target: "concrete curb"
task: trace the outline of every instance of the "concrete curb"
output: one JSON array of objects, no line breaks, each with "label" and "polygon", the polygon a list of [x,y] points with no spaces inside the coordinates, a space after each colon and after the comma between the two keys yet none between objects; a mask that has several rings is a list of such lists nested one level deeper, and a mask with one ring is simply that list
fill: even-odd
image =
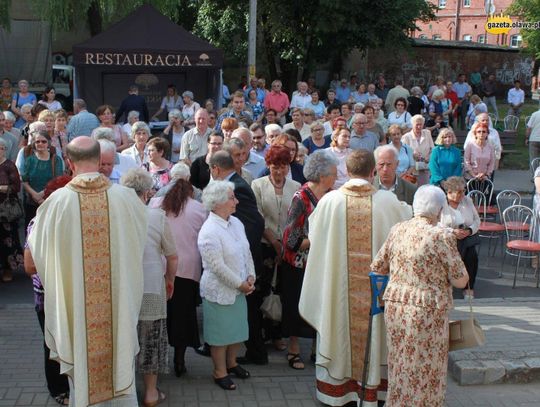
[{"label": "concrete curb", "polygon": [[459,385],[482,385],[504,383],[512,383],[510,384],[536,382],[540,381],[540,352],[534,351],[529,352],[521,351],[495,351],[491,352],[469,351],[456,351],[450,353],[448,367],[450,373]]}]

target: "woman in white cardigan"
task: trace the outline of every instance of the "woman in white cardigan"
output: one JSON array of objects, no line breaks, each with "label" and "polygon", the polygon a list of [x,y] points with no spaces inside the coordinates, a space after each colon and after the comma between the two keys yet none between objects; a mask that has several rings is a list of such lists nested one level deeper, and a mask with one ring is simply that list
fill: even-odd
[{"label": "woman in white cardigan", "polygon": [[[300,183],[288,178],[290,158],[290,150],[284,146],[273,144],[268,150],[265,156],[265,160],[270,173],[269,175],[254,180],[251,186],[256,198],[258,209],[265,220],[265,228],[261,244],[261,248],[263,259],[263,269],[258,281],[263,297],[270,293],[272,279],[275,271],[279,275],[278,267],[281,263],[282,243],[282,236],[287,220],[288,210],[295,192],[301,187]],[[285,350],[286,346],[282,341],[279,326],[272,325],[270,321],[264,329],[273,341],[276,350]]]},{"label": "woman in white cardigan", "polygon": [[247,306],[245,296],[251,294],[255,288],[255,270],[243,224],[232,215],[236,210],[237,200],[234,194],[234,184],[227,181],[213,181],[205,189],[202,197],[203,203],[210,213],[199,233],[198,244],[204,269],[200,283],[200,292],[203,299],[203,329],[205,341],[210,345],[214,368],[213,375],[215,383],[225,390],[235,390],[236,386],[229,376],[230,373],[244,380],[251,375],[236,362],[237,353],[242,342],[248,339]]}]

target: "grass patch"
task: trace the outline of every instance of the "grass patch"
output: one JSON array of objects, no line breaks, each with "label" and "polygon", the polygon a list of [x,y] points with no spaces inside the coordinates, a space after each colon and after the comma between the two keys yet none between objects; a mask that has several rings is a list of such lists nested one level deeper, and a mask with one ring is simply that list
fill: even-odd
[{"label": "grass patch", "polygon": [[[506,169],[523,170],[529,170],[529,157],[528,148],[525,144],[526,123],[525,118],[539,109],[539,105],[538,101],[528,99],[523,106],[522,113],[519,121],[517,138],[515,146],[508,146],[507,149],[511,149],[515,151],[514,153],[503,155],[503,158],[500,163],[500,168]],[[502,119],[507,114],[508,106],[505,100],[497,100],[497,106],[501,120],[500,119],[497,126],[500,130],[504,128],[504,123]]]}]

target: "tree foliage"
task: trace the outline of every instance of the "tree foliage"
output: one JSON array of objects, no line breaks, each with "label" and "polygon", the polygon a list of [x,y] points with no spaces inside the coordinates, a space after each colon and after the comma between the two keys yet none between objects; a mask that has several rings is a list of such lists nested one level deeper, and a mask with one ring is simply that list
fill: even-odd
[{"label": "tree foliage", "polygon": [[[265,52],[270,77],[280,76],[286,81],[295,82],[300,69],[300,76],[307,76],[314,68],[316,63],[323,61],[338,62],[355,47],[364,52],[367,48],[391,44],[396,45],[405,45],[408,41],[408,33],[416,28],[416,19],[427,21],[434,18],[434,5],[424,0],[339,0],[259,0],[257,13],[258,41],[258,53]],[[213,43],[223,48],[226,52],[244,60],[247,46],[247,21],[249,2],[245,0],[201,0],[199,4],[199,12],[195,30]]]},{"label": "tree foliage", "polygon": [[[540,0],[515,0],[507,11],[508,14],[519,17],[522,22],[536,22],[540,21]],[[540,29],[521,29],[520,33],[527,47],[528,51],[534,55],[536,59],[540,59]]]},{"label": "tree foliage", "polygon": [[[264,55],[268,65],[267,70],[271,77],[280,77],[287,82],[295,82],[298,76],[307,76],[320,61],[330,62],[337,69],[343,56],[355,48],[364,51],[371,47],[388,46],[405,46],[408,42],[408,33],[416,28],[415,21],[419,19],[424,21],[433,20],[435,7],[431,2],[423,0],[258,0],[257,20],[258,34],[258,55]],[[37,15],[50,22],[54,31],[67,31],[82,23],[87,23],[93,36],[146,2],[152,4],[165,15],[224,50],[226,56],[244,64],[246,60],[247,50],[249,1],[245,0],[31,0]],[[540,0],[517,0],[518,2],[539,4]]]}]

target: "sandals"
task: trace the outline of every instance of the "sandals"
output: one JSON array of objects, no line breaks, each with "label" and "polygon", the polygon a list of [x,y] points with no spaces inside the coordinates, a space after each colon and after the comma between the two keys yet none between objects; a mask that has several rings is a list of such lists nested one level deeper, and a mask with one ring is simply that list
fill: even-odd
[{"label": "sandals", "polygon": [[246,379],[250,377],[250,373],[239,365],[237,365],[235,366],[227,369],[227,371],[229,374],[233,374],[237,377],[242,379]]},{"label": "sandals", "polygon": [[154,401],[148,402],[143,402],[143,407],[155,407],[166,400],[166,395],[158,389],[158,399]]},{"label": "sandals", "polygon": [[51,396],[58,404],[64,406],[68,406],[69,404],[69,392],[65,392],[67,393],[62,393],[55,396]]},{"label": "sandals", "polygon": [[226,376],[221,378],[215,378],[214,376],[214,382],[220,387],[224,390],[236,390],[236,386],[234,382],[231,380],[230,376]]},{"label": "sandals", "polygon": [[289,366],[293,369],[298,370],[304,370],[305,366],[303,361],[299,353],[289,353],[291,352],[287,353],[287,358]]}]

